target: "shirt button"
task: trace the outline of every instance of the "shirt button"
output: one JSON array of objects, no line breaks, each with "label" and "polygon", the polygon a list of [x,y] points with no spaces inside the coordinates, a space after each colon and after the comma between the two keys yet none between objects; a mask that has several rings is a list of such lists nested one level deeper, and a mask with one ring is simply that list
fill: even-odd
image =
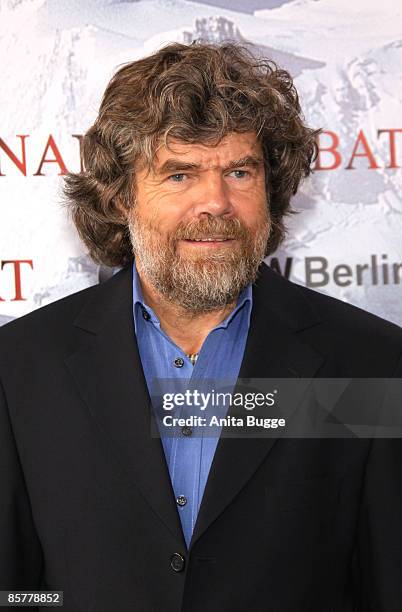
[{"label": "shirt button", "polygon": [[174,553],[171,558],[170,563],[172,569],[176,572],[180,572],[184,569],[185,561],[184,557],[182,555],[178,553]]},{"label": "shirt button", "polygon": [[180,506],[182,506],[186,505],[187,502],[187,498],[185,496],[181,495],[179,495],[176,499],[177,504]]},{"label": "shirt button", "polygon": [[191,436],[192,434],[192,429],[190,427],[186,426],[184,426],[181,431],[184,436]]},{"label": "shirt button", "polygon": [[147,310],[144,309],[142,312],[143,317],[146,321],[150,320],[151,317]]},{"label": "shirt button", "polygon": [[174,361],[174,363],[175,367],[179,368],[183,367],[184,363],[184,360],[181,358],[176,358]]}]

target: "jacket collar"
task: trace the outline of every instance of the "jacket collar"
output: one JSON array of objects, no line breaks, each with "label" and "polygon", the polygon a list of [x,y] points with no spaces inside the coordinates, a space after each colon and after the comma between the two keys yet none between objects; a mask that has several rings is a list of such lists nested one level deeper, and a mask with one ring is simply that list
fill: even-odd
[{"label": "jacket collar", "polygon": [[[258,277],[253,286],[253,306],[252,321],[259,322],[269,316],[273,316],[291,331],[298,332],[320,323],[324,318],[322,314],[297,285],[285,279],[262,262],[259,271]],[[95,287],[95,291],[74,321],[74,325],[84,330],[94,333],[99,333],[109,318],[118,312],[127,314],[132,308],[132,292],[133,274],[132,265],[130,264],[103,283]]]}]

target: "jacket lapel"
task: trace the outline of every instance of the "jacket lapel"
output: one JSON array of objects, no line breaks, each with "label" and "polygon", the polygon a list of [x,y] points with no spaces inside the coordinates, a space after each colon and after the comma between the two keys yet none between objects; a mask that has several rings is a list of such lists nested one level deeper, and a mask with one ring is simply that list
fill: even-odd
[{"label": "jacket lapel", "polygon": [[[324,362],[324,357],[302,339],[302,332],[319,323],[322,319],[296,286],[285,280],[263,264],[257,281],[253,287],[253,306],[249,332],[244,356],[238,378],[312,378]],[[239,438],[221,437],[218,443],[190,546],[191,548],[213,521],[217,518],[249,480],[275,444],[281,434],[276,437],[262,438]]]},{"label": "jacket lapel", "polygon": [[132,267],[123,270],[96,288],[95,297],[83,308],[74,325],[84,330],[82,346],[66,359],[66,365],[74,379],[80,394],[103,434],[110,442],[133,483],[177,540],[185,547],[184,540],[161,440],[151,436],[151,411],[150,400],[135,338],[132,310]]}]

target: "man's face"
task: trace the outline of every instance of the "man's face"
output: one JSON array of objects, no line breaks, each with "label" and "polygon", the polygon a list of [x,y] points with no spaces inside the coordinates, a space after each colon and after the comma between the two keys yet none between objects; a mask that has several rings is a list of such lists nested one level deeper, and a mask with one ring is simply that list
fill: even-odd
[{"label": "man's face", "polygon": [[160,293],[188,311],[195,314],[220,308],[234,300],[242,289],[255,279],[258,267],[264,257],[270,227],[265,187],[265,178],[262,148],[254,132],[228,134],[218,145],[190,144],[175,140],[169,140],[169,149],[162,144],[156,153],[152,170],[140,166],[136,168],[135,204],[129,216],[129,227],[138,269]]}]

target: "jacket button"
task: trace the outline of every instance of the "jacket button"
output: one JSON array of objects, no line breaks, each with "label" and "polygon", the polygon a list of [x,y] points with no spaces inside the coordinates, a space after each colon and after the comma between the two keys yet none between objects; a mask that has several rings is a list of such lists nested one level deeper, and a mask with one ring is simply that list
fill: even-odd
[{"label": "jacket button", "polygon": [[183,359],[179,357],[174,360],[174,366],[178,368],[179,368],[183,367],[184,363],[184,361]]},{"label": "jacket button", "polygon": [[185,563],[185,559],[182,555],[178,553],[174,553],[171,558],[170,564],[172,569],[176,572],[178,572],[183,571]]}]

